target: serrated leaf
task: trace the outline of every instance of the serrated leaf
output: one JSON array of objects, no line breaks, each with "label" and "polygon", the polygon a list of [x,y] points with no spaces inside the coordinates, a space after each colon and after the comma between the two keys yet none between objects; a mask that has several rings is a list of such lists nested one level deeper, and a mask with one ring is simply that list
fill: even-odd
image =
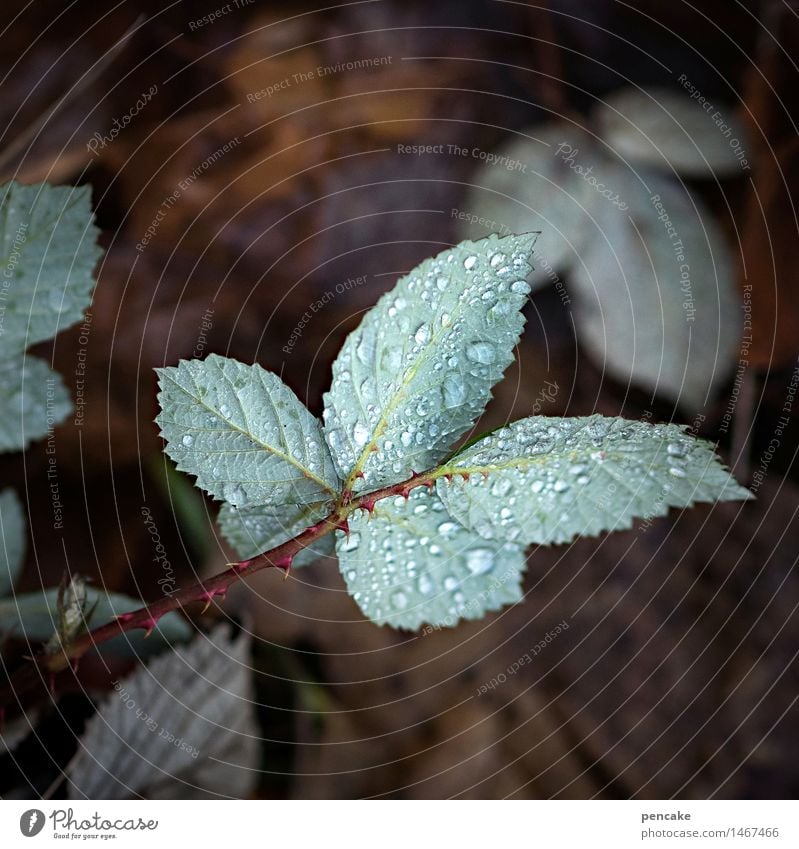
[{"label": "serrated leaf", "polygon": [[630,381],[646,389],[680,403],[692,412],[701,409],[729,376],[737,356],[742,319],[736,291],[732,259],[720,229],[709,212],[681,186],[653,175],[646,175],[646,188],[635,174],[611,163],[607,166],[608,182],[613,183],[627,200],[629,212],[608,208],[601,218],[601,237],[587,241],[583,247],[583,262],[574,268],[569,279],[579,344],[589,351],[598,364],[620,381]]},{"label": "serrated leaf", "polygon": [[433,466],[481,414],[494,386],[510,362],[524,322],[520,311],[528,296],[529,257],[533,236],[500,238],[493,236],[478,242],[465,242],[426,261],[405,277],[368,312],[358,328],[348,336],[333,366],[332,388],[325,396],[325,434],[346,488],[359,491],[402,480],[414,470]]},{"label": "serrated leaf", "polygon": [[70,798],[117,799],[148,797],[170,799],[205,798],[247,798],[257,775],[259,734],[253,711],[254,698],[249,661],[250,641],[243,633],[231,640],[224,625],[208,635],[200,635],[188,645],[164,654],[115,684],[115,689],[88,723],[75,758],[67,770]]},{"label": "serrated leaf", "polygon": [[27,527],[22,505],[15,490],[8,488],[0,492],[0,597],[6,596],[11,592],[23,566],[27,544]]},{"label": "serrated leaf", "polygon": [[598,105],[595,112],[599,132],[620,158],[692,178],[737,175],[742,173],[741,158],[746,158],[749,146],[747,129],[737,118],[732,107],[718,103],[707,109],[689,94],[668,88],[641,89],[626,87],[615,92]]},{"label": "serrated leaf", "polygon": [[249,365],[212,354],[205,360],[181,361],[177,367],[157,369],[161,391],[158,396],[162,411],[156,420],[167,443],[165,450],[179,470],[197,476],[197,485],[216,498],[237,506],[312,503],[335,498],[340,484],[318,421],[280,379],[257,364]]},{"label": "serrated leaf", "polygon": [[[541,231],[533,247],[533,269],[527,279],[535,290],[558,280],[557,272],[578,263],[584,239],[595,227],[591,219],[593,206],[597,197],[596,190],[577,173],[581,169],[590,174],[604,158],[588,134],[565,122],[555,122],[529,128],[494,152],[498,163],[485,163],[473,175],[464,206],[470,215],[460,225],[460,237],[475,239],[485,236],[489,230],[504,232]],[[502,161],[510,163],[510,167],[500,165]]]},{"label": "serrated leaf", "polygon": [[577,537],[630,528],[634,518],[650,518],[666,515],[670,507],[687,508],[698,502],[747,499],[752,496],[722,467],[711,444],[686,435],[684,426],[646,423],[595,415],[583,418],[534,417],[520,420],[492,433],[453,458],[441,470],[454,476],[438,478],[436,490],[453,517],[486,539],[540,544],[565,543]]},{"label": "serrated leaf", "polygon": [[415,629],[424,623],[451,628],[461,619],[480,619],[487,611],[494,611],[521,598],[521,581],[526,562],[523,550],[513,543],[487,541],[453,520],[436,494],[415,488],[407,500],[400,496],[379,501],[371,517],[364,511],[355,511],[349,519],[350,537],[336,530],[336,546],[341,570],[349,591],[365,615],[378,624],[388,624],[396,628]]},{"label": "serrated leaf", "polygon": [[70,396],[59,373],[51,369],[45,361],[25,354],[23,359],[13,358],[0,365],[0,452],[16,451],[27,448],[30,442],[46,436],[51,428],[63,422],[69,415],[73,408]]},{"label": "serrated leaf", "polygon": [[93,224],[90,187],[57,187],[46,184],[27,185],[11,182],[2,187],[0,201],[2,253],[2,269],[0,279],[0,352],[7,356],[20,353],[32,344],[53,338],[57,333],[80,321],[90,301],[94,283],[92,272],[102,253],[96,242],[99,231]]},{"label": "serrated leaf", "polygon": [[[51,638],[58,630],[60,622],[58,588],[49,588],[0,599],[0,635],[22,637],[32,642],[42,642]],[[154,638],[171,643],[186,640],[191,636],[191,630],[185,620],[175,613],[169,613],[161,618],[151,637],[145,641],[142,632],[131,632],[123,634],[102,645],[102,651],[137,654],[160,646],[150,645]],[[98,588],[87,586],[84,608],[83,630],[101,625],[117,615],[143,607],[144,602],[121,594],[106,592]]]},{"label": "serrated leaf", "polygon": [[[331,504],[300,505],[256,506],[237,509],[228,504],[223,504],[219,513],[218,522],[223,535],[243,560],[269,550],[292,538],[330,513]],[[333,555],[335,546],[332,534],[327,534],[295,555],[291,567],[304,566],[323,556]]]}]

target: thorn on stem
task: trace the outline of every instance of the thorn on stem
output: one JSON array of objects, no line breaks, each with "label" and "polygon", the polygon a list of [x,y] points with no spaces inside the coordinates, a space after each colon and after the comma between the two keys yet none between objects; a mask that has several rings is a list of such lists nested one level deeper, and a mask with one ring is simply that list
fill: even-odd
[{"label": "thorn on stem", "polygon": [[145,630],[144,638],[148,638],[150,636],[157,624],[159,617],[150,616],[146,619],[138,626]]},{"label": "thorn on stem", "polygon": [[219,596],[222,600],[226,595],[226,588],[219,588],[207,591],[201,594],[197,601],[204,601],[206,602],[201,612],[201,615],[205,613],[209,607],[214,597]]},{"label": "thorn on stem", "polygon": [[376,499],[374,498],[365,497],[360,501],[358,506],[367,511],[371,515],[375,508],[376,503]]},{"label": "thorn on stem", "polygon": [[276,568],[284,570],[287,577],[290,570],[294,556],[294,554],[289,554],[278,558],[270,563],[271,565]]},{"label": "thorn on stem", "polygon": [[345,533],[347,539],[349,539],[350,530],[348,520],[346,517],[337,522],[334,529],[342,531]]}]

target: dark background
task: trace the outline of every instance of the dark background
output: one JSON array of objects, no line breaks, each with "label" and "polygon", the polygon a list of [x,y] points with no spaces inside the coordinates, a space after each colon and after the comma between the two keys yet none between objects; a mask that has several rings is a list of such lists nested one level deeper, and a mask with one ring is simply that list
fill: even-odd
[{"label": "dark background", "polygon": [[[362,312],[404,272],[458,238],[449,210],[459,208],[476,163],[467,157],[400,157],[396,144],[455,144],[493,150],[511,133],[558,115],[585,116],[595,101],[626,83],[672,85],[679,68],[709,97],[733,104],[752,130],[753,172],[723,184],[696,186],[728,232],[742,235],[738,272],[754,286],[755,337],[734,428],[736,443],[716,431],[733,384],[707,409],[702,435],[716,440],[744,484],[770,441],[799,352],[794,210],[789,196],[799,177],[797,54],[799,6],[784,2],[555,0],[550,3],[378,0],[316,11],[314,4],[252,2],[192,31],[190,24],[224,3],[36,3],[4,3],[0,51],[0,164],[4,179],[91,185],[106,252],[91,313],[84,427],[66,424],[56,432],[65,521],[63,536],[52,533],[44,442],[1,462],[3,477],[27,495],[33,540],[22,588],[58,583],[66,563],[120,591],[156,598],[158,573],[139,508],[150,506],[181,582],[218,570],[229,557],[204,524],[213,511],[164,468],[157,431],[154,368],[196,354],[204,313],[213,310],[203,354],[218,352],[275,370],[318,414],[331,360]],[[287,582],[265,572],[230,600],[229,612],[249,617],[259,638],[253,651],[264,754],[256,795],[266,797],[708,797],[787,797],[799,791],[798,682],[796,407],[756,502],[699,508],[626,533],[530,553],[525,605],[426,637],[365,623],[333,565],[319,562]],[[606,378],[580,351],[557,293],[535,294],[519,355],[486,414],[486,426],[529,413],[546,380],[563,389],[542,413],[580,415],[590,411],[681,420],[679,411]],[[66,692],[43,742],[65,764],[88,711],[85,696]],[[373,56],[392,56],[391,64],[314,79],[250,103],[246,95],[311,68]],[[53,762],[30,744],[17,765],[5,764],[6,783],[23,776],[38,793],[53,781]],[[143,251],[136,246],[168,195],[210,156],[237,137],[240,141],[182,192]],[[337,297],[314,315],[290,355],[281,350],[308,305],[338,282],[364,275],[369,282]],[[474,695],[565,618],[571,626],[517,675],[484,696]],[[103,135],[154,84],[158,92],[117,138],[95,154],[86,148],[95,131]],[[44,348],[72,387],[79,333],[72,329]],[[89,662],[80,682],[101,689],[109,683]]]}]

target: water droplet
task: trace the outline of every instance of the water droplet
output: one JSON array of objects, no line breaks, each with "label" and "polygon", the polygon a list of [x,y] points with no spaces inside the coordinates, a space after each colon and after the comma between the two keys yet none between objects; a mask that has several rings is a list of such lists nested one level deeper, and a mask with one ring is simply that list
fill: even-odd
[{"label": "water droplet", "polygon": [[434,587],[432,581],[428,575],[424,574],[419,577],[417,584],[418,589],[420,593],[424,595],[428,595],[432,592]]},{"label": "water droplet", "polygon": [[668,472],[673,476],[679,478],[686,478],[686,472],[684,469],[677,467],[671,467]]},{"label": "water droplet", "polygon": [[440,291],[444,291],[447,287],[450,280],[446,277],[441,276],[437,278],[436,283],[437,287]]},{"label": "water droplet", "polygon": [[466,353],[467,358],[474,362],[482,364],[490,364],[496,361],[496,349],[493,344],[486,342],[475,342],[467,346]]},{"label": "water droplet", "polygon": [[511,291],[517,294],[522,294],[526,295],[530,293],[531,290],[529,284],[524,280],[516,280],[510,287]]},{"label": "water droplet", "polygon": [[446,521],[441,523],[438,527],[438,531],[441,535],[447,536],[453,533],[458,530],[458,525],[454,522],[450,521]]},{"label": "water droplet", "polygon": [[390,601],[396,608],[400,609],[404,609],[408,603],[408,599],[404,592],[398,591],[391,595]]},{"label": "water droplet", "polygon": [[345,538],[341,545],[341,550],[347,552],[357,550],[360,545],[361,537],[358,532],[351,532],[348,538]]},{"label": "water droplet", "polygon": [[494,555],[492,550],[488,548],[476,548],[466,552],[466,565],[470,572],[475,575],[480,575],[491,571],[494,565]]},{"label": "water droplet", "polygon": [[502,498],[507,495],[512,488],[512,482],[507,478],[499,478],[492,487],[491,492],[493,496]]},{"label": "water droplet", "polygon": [[194,437],[188,434],[187,434],[182,437],[182,444],[187,447],[191,446],[194,441]]},{"label": "water droplet", "polygon": [[684,451],[683,446],[677,443],[670,443],[667,447],[667,453],[675,457],[683,457],[685,452]]},{"label": "water droplet", "polygon": [[457,588],[459,584],[458,580],[452,575],[449,575],[444,578],[443,583],[444,588],[449,591],[453,590]]},{"label": "water droplet", "polygon": [[400,441],[402,445],[406,447],[410,446],[413,440],[413,436],[411,432],[407,431],[403,431],[400,436]]},{"label": "water droplet", "polygon": [[48,300],[50,306],[56,313],[61,313],[68,305],[62,289],[54,289],[49,292]]},{"label": "water droplet", "polygon": [[465,269],[469,270],[473,269],[477,262],[478,257],[471,255],[464,260],[463,264]]},{"label": "water droplet", "polygon": [[442,384],[442,395],[445,407],[449,409],[461,405],[466,396],[466,386],[464,381],[460,376],[454,375],[449,375],[444,380]]},{"label": "water droplet", "polygon": [[505,262],[507,258],[505,254],[499,252],[494,254],[493,254],[490,260],[490,264],[493,269]]},{"label": "water droplet", "polygon": [[353,429],[353,440],[359,447],[363,447],[367,442],[369,438],[369,430],[362,423],[357,423]]},{"label": "water droplet", "polygon": [[239,484],[229,483],[225,483],[222,487],[222,494],[225,501],[236,507],[246,506],[248,502],[248,497],[244,490]]},{"label": "water droplet", "polygon": [[553,488],[555,492],[563,492],[569,489],[569,485],[566,481],[558,480],[554,483]]},{"label": "water droplet", "polygon": [[424,344],[428,342],[430,338],[430,329],[428,325],[422,323],[416,331],[414,335],[415,341],[420,344]]}]

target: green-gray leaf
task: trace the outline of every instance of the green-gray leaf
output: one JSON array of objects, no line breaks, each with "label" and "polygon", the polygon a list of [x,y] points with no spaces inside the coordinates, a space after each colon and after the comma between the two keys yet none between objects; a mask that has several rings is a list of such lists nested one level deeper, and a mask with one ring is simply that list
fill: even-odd
[{"label": "green-gray leaf", "polygon": [[407,500],[400,496],[379,501],[371,517],[360,509],[349,518],[350,536],[336,530],[340,567],[350,592],[364,614],[377,623],[414,630],[424,623],[452,628],[460,619],[478,619],[488,612],[521,599],[521,580],[525,564],[524,551],[513,543],[489,542],[454,521],[436,495],[422,489],[415,489]]},{"label": "green-gray leaf", "polygon": [[61,423],[72,412],[72,402],[60,374],[52,370],[44,360],[24,354],[24,358],[13,358],[0,365],[0,392],[2,396],[0,403],[0,453],[25,449],[32,441],[46,436],[52,427]]},{"label": "green-gray leaf", "polygon": [[26,548],[26,523],[21,503],[17,494],[13,489],[9,488],[0,492],[0,541],[3,545],[0,549],[0,597],[8,595],[11,591],[23,565]]},{"label": "green-gray leaf", "polygon": [[[594,110],[599,131],[616,154],[624,160],[653,167],[670,173],[674,172],[689,178],[720,177],[740,174],[750,166],[745,157],[750,147],[747,128],[737,116],[734,107],[719,103],[715,115],[685,93],[666,87],[649,88],[625,87],[602,99]],[[738,156],[732,140],[738,140]]]},{"label": "green-gray leaf", "polygon": [[[58,602],[59,588],[51,588],[0,599],[0,634],[25,638],[32,642],[46,641],[58,630],[60,620]],[[187,640],[191,635],[191,630],[185,620],[176,613],[169,613],[161,618],[150,640],[145,641],[140,631],[123,634],[103,645],[103,650],[138,653],[147,649],[154,636],[172,643]],[[84,627],[90,628],[103,624],[115,616],[143,607],[144,602],[121,594],[104,592],[101,588],[87,587],[86,591]]]},{"label": "green-gray leaf", "polygon": [[527,278],[534,290],[558,281],[558,273],[579,263],[583,242],[596,229],[592,216],[598,192],[579,173],[590,173],[601,166],[604,157],[588,134],[568,122],[562,121],[527,128],[496,151],[496,155],[523,168],[503,167],[495,163],[482,163],[471,178],[464,206],[471,216],[460,224],[459,231],[463,238],[476,239],[486,234],[486,228],[508,232],[541,231],[534,245],[533,262],[536,268]]},{"label": "green-gray leaf", "polygon": [[608,206],[597,218],[603,230],[599,237],[588,240],[582,247],[582,263],[574,267],[569,280],[574,301],[576,329],[580,343],[609,374],[680,402],[690,413],[703,409],[732,371],[740,348],[741,314],[732,258],[721,230],[705,207],[683,187],[655,174],[646,175],[647,188],[636,175],[616,163],[607,163],[605,172],[608,183],[614,185],[630,205],[627,212]]},{"label": "green-gray leaf", "polygon": [[358,328],[346,340],[333,366],[332,388],[325,396],[325,434],[347,490],[363,490],[402,480],[414,470],[428,468],[442,458],[455,440],[470,428],[489,400],[492,388],[511,361],[524,321],[520,311],[529,293],[530,255],[533,235],[467,241],[428,260],[406,276],[368,312]]},{"label": "green-gray leaf", "polygon": [[20,353],[32,344],[52,338],[60,331],[79,321],[90,302],[94,282],[92,272],[102,253],[96,242],[99,230],[93,225],[90,188],[57,187],[46,184],[27,185],[11,182],[3,187],[0,202],[0,238],[2,242],[2,269],[0,275],[0,351],[7,356]]},{"label": "green-gray leaf", "polygon": [[645,423],[596,415],[585,418],[536,417],[520,420],[485,437],[452,459],[441,470],[454,476],[438,479],[437,491],[453,516],[486,539],[506,539],[521,544],[565,543],[577,536],[590,536],[631,527],[633,519],[666,515],[670,507],[686,508],[697,502],[749,499],[751,495],[723,468],[710,444],[687,435],[683,426]]},{"label": "green-gray leaf", "polygon": [[279,378],[256,364],[248,365],[212,354],[205,360],[181,361],[177,367],[157,369],[161,391],[158,396],[162,411],[156,420],[167,443],[165,450],[180,470],[197,476],[197,485],[216,498],[237,506],[312,503],[335,498],[339,487],[338,478],[318,421]]},{"label": "green-gray leaf", "polygon": [[[218,522],[223,535],[243,560],[269,550],[292,538],[330,513],[331,504],[260,506],[237,509],[228,504],[223,504],[219,513]],[[306,565],[320,557],[334,554],[334,539],[332,534],[328,534],[295,555],[292,566],[296,567]]]}]

